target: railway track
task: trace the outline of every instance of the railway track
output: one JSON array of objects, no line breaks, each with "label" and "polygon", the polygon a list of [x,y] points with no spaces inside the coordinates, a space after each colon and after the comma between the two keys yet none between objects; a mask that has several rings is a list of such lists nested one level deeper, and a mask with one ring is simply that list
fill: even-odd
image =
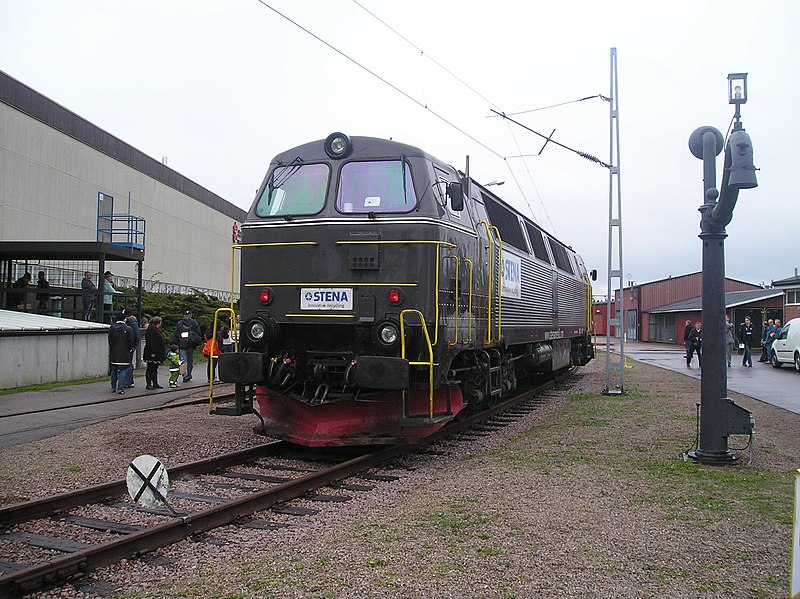
[{"label": "railway track", "polygon": [[[0,541],[25,548],[18,554],[28,556],[33,546],[42,554],[30,563],[0,562],[0,597],[15,597],[66,584],[102,567],[170,545],[191,536],[200,535],[216,528],[232,524],[266,528],[275,527],[269,521],[251,520],[254,514],[278,507],[299,498],[339,501],[347,500],[347,496],[319,494],[318,490],[338,483],[338,490],[367,491],[371,487],[342,483],[349,478],[359,476],[406,453],[418,451],[420,446],[388,446],[353,457],[325,454],[326,459],[334,458],[337,462],[321,467],[318,462],[313,467],[302,461],[297,465],[286,465],[285,452],[298,449],[278,440],[261,446],[169,468],[170,481],[192,480],[192,489],[206,489],[205,493],[173,491],[167,495],[168,505],[163,508],[143,508],[121,499],[126,494],[127,482],[120,480],[0,508]],[[489,409],[457,421],[426,439],[423,448],[450,437],[459,436],[464,440],[487,435],[530,412],[547,401],[541,395],[558,381],[554,380],[525,391]],[[93,543],[71,541],[67,535],[77,527],[92,531]],[[143,513],[155,521],[144,526],[124,522],[129,514]],[[44,523],[45,536],[26,531],[26,523]],[[92,504],[92,517],[80,516],[81,508]]]}]

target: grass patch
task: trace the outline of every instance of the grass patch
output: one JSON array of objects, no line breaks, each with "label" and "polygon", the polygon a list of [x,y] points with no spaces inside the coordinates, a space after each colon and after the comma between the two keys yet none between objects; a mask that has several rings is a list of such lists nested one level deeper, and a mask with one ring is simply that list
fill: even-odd
[{"label": "grass patch", "polygon": [[87,384],[108,381],[110,377],[106,375],[101,377],[89,378],[72,381],[46,383],[7,389],[0,389],[0,396],[9,395],[18,393],[29,392],[43,391],[61,387]]}]

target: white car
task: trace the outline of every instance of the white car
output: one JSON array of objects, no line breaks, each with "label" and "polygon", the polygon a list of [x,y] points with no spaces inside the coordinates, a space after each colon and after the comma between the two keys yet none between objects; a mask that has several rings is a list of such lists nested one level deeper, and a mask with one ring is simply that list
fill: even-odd
[{"label": "white car", "polygon": [[800,318],[794,318],[787,322],[783,327],[779,336],[774,340],[770,357],[771,364],[775,368],[780,368],[783,363],[793,363],[796,371],[800,373]]}]

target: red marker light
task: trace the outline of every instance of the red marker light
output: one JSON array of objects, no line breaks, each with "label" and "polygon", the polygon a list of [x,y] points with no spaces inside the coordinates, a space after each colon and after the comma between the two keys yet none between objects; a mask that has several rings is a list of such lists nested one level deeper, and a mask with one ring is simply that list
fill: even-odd
[{"label": "red marker light", "polygon": [[389,303],[395,305],[393,304],[398,304],[400,301],[400,291],[396,289],[391,289],[389,292]]},{"label": "red marker light", "polygon": [[273,297],[272,291],[269,289],[265,289],[260,292],[260,301],[265,304],[269,304],[272,301]]}]

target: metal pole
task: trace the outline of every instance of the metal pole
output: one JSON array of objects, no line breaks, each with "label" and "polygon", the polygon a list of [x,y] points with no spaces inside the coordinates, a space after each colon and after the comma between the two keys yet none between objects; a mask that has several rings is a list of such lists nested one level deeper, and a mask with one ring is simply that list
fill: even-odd
[{"label": "metal pole", "polygon": [[699,448],[696,453],[696,459],[704,461],[735,461],[727,445],[727,433],[721,431],[718,425],[723,421],[725,407],[723,400],[727,395],[727,377],[725,347],[725,281],[724,240],[727,236],[724,226],[720,226],[711,216],[719,193],[716,188],[716,175],[715,160],[723,145],[722,134],[716,130],[705,131],[702,136],[702,147],[704,182],[704,203],[700,209],[701,214],[702,266],[703,273],[702,292],[702,331],[701,420]]},{"label": "metal pole", "polygon": [[[610,144],[609,193],[607,277],[607,323],[606,346],[606,365],[604,395],[626,394],[624,383],[626,321],[623,274],[622,231],[620,168],[619,127],[617,61],[616,48],[611,48],[610,81]],[[619,360],[615,362],[611,359],[611,326],[616,326],[616,331],[619,338]],[[613,279],[619,279],[619,303],[616,307],[616,315],[612,318],[611,308],[614,289]],[[614,246],[614,228],[617,232],[617,269],[613,268]],[[618,373],[618,389],[612,389],[611,374],[615,369]],[[616,191],[616,218],[615,213],[615,189]]]},{"label": "metal pole", "polygon": [[[725,171],[722,181],[722,194],[716,188],[716,156],[723,150],[724,140],[718,129],[709,126],[696,129],[689,138],[689,149],[694,156],[703,160],[703,204],[700,208],[703,275],[702,304],[702,354],[699,449],[688,454],[695,461],[712,464],[733,464],[738,461],[728,448],[728,435],[733,434],[750,434],[752,439],[754,424],[751,413],[733,402],[727,395],[727,377],[725,347],[725,281],[724,240],[727,236],[725,227],[731,220],[739,189],[756,187],[749,137],[735,140],[740,156],[735,159],[730,140],[725,155]],[[745,132],[734,132],[742,137]]]}]

